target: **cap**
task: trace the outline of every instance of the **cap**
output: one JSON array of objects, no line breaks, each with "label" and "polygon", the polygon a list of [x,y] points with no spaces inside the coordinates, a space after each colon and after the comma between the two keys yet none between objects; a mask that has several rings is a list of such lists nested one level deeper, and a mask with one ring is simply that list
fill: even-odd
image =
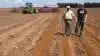
[{"label": "cap", "polygon": [[72,8],[70,6],[66,6],[66,8]]}]

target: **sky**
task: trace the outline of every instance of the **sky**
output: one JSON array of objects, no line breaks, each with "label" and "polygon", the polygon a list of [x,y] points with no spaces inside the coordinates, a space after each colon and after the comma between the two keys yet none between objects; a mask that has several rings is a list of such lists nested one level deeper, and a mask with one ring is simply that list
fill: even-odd
[{"label": "sky", "polygon": [[24,6],[25,4],[25,2],[32,2],[34,5],[35,6],[50,5],[55,6],[57,2],[69,2],[74,3],[78,2],[78,3],[91,2],[100,2],[100,0],[0,0],[0,7],[6,8],[7,7],[15,7]]}]

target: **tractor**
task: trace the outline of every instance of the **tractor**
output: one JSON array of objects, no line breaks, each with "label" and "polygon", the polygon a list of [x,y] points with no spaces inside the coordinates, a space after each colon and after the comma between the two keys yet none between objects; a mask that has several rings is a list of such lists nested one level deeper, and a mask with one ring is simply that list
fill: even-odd
[{"label": "tractor", "polygon": [[31,14],[36,13],[36,9],[33,7],[32,3],[25,3],[26,7],[23,8],[22,13],[27,14]]}]

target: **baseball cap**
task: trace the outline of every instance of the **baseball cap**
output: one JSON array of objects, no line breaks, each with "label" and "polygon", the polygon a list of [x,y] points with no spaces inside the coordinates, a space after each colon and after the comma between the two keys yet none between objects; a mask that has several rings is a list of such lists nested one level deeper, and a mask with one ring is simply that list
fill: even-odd
[{"label": "baseball cap", "polygon": [[70,6],[66,6],[66,8],[72,8]]}]

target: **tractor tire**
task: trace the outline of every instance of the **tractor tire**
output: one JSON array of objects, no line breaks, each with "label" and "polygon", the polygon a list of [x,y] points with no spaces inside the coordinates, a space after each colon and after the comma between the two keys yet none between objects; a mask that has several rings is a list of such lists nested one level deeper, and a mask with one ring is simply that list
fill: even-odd
[{"label": "tractor tire", "polygon": [[28,11],[24,11],[26,10],[22,11],[23,14],[28,14]]}]

